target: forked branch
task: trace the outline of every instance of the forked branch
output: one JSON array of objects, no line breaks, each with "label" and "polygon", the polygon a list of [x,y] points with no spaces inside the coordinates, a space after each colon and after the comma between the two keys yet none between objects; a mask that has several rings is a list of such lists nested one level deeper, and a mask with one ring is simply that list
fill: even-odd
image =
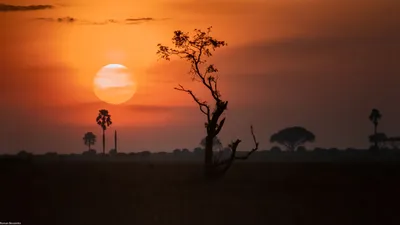
[{"label": "forked branch", "polygon": [[229,146],[231,150],[231,156],[227,159],[221,161],[213,165],[217,167],[223,166],[227,166],[223,169],[225,171],[230,167],[234,160],[245,160],[249,158],[251,154],[258,150],[259,144],[255,136],[253,126],[251,126],[251,132],[254,144],[254,148],[253,148],[244,156],[236,156],[236,154],[238,146],[241,142],[240,138],[232,142]]}]

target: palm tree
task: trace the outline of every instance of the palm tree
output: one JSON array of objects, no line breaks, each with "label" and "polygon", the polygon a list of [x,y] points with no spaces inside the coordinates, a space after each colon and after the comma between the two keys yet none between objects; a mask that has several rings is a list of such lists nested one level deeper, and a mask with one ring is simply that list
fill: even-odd
[{"label": "palm tree", "polygon": [[83,138],[84,142],[84,143],[87,147],[88,145],[89,150],[88,148],[89,151],[91,149],[91,145],[94,145],[96,142],[96,138],[95,134],[91,132],[87,132],[87,134],[86,132]]},{"label": "palm tree", "polygon": [[[382,118],[382,116],[379,110],[374,108],[374,110],[373,108],[369,117],[369,119],[374,125],[374,136],[376,136],[377,132],[378,121]],[[376,139],[374,142],[374,146],[377,147],[378,145],[378,143]]]},{"label": "palm tree", "polygon": [[108,111],[109,110],[104,109],[100,109],[102,110],[99,110],[99,113],[96,119],[97,124],[100,126],[101,126],[103,133],[103,155],[105,155],[105,131],[109,125],[110,127],[111,123],[112,125],[111,116]]}]

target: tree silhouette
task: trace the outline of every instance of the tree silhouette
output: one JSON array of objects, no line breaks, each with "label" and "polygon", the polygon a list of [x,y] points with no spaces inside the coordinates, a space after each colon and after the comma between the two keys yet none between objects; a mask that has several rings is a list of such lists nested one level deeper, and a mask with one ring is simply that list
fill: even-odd
[{"label": "tree silhouette", "polygon": [[400,137],[389,137],[391,138],[387,138],[387,140],[386,140],[390,146],[394,149],[399,149],[400,145]]},{"label": "tree silhouette", "polygon": [[374,147],[375,149],[380,148],[384,148],[388,139],[387,135],[384,133],[376,133],[374,134],[369,136],[369,141],[372,143],[374,143]]},{"label": "tree silhouette", "polygon": [[109,151],[109,155],[112,156],[113,156],[117,155],[117,151],[114,147],[114,149],[110,149]]},{"label": "tree silhouette", "polygon": [[112,125],[111,116],[108,111],[109,110],[104,109],[100,109],[102,110],[99,110],[99,113],[96,119],[97,124],[102,128],[103,133],[102,137],[103,147],[103,155],[105,155],[105,132],[108,126]]},{"label": "tree silhouette", "polygon": [[96,138],[95,134],[91,132],[86,132],[83,138],[83,140],[85,145],[88,146],[88,150],[90,150],[92,145],[94,145],[96,142]]},{"label": "tree silhouette", "polygon": [[200,110],[206,117],[205,127],[207,132],[205,147],[204,170],[207,177],[218,177],[226,172],[230,167],[233,161],[237,159],[245,160],[255,151],[259,148],[252,127],[251,130],[255,146],[246,156],[240,157],[236,157],[236,151],[241,139],[234,140],[229,146],[232,150],[231,157],[227,160],[217,162],[213,161],[213,139],[221,132],[226,118],[220,118],[227,108],[228,102],[221,99],[221,95],[218,86],[218,76],[215,75],[218,71],[214,64],[207,63],[207,58],[212,57],[212,52],[219,48],[227,45],[225,41],[221,41],[214,38],[210,35],[212,27],[209,27],[206,32],[195,28],[193,36],[179,30],[175,31],[172,40],[174,47],[169,47],[159,44],[157,54],[162,59],[169,61],[171,56],[175,56],[186,61],[191,65],[189,73],[192,77],[193,81],[197,81],[203,84],[210,94],[214,103],[213,109],[208,102],[200,100],[193,92],[192,90],[184,88],[181,84],[175,90],[185,92],[191,96],[194,101],[198,104]]},{"label": "tree silhouette", "polygon": [[[214,136],[213,143],[213,147],[215,147],[215,149],[222,149],[222,147],[223,147],[221,142],[217,136],[215,138]],[[206,146],[206,137],[202,139],[200,143],[200,144],[204,149]]]},{"label": "tree silhouette", "polygon": [[[371,112],[369,116],[369,120],[374,124],[374,133],[372,134],[376,135],[377,134],[377,130],[378,122],[382,117],[382,116],[379,110],[374,108]],[[378,141],[374,141],[374,147],[377,148],[378,146]]]},{"label": "tree silhouette", "polygon": [[200,148],[201,147],[196,147],[195,149],[194,147],[193,153],[198,156],[199,155],[203,155],[204,153],[204,149]]},{"label": "tree silhouette", "polygon": [[84,151],[82,154],[82,155],[87,156],[96,156],[96,152],[97,154],[96,150],[92,149],[91,149],[87,151]]},{"label": "tree silhouette", "polygon": [[290,127],[282,130],[276,133],[271,136],[270,141],[272,143],[276,142],[287,147],[288,152],[289,151],[295,151],[298,146],[302,145],[307,142],[312,142],[315,140],[315,136],[313,133],[302,127]]},{"label": "tree silhouette", "polygon": [[279,153],[283,151],[277,146],[274,146],[269,150],[272,152],[274,152]]}]

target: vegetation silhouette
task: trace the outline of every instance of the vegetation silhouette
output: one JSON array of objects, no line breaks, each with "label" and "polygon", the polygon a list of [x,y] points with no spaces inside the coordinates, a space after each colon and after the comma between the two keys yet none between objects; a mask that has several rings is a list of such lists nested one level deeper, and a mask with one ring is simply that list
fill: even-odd
[{"label": "vegetation silhouette", "polygon": [[117,150],[116,149],[112,149],[109,151],[109,155],[112,156],[116,156],[117,154]]},{"label": "vegetation silhouette", "polygon": [[247,159],[251,154],[257,150],[259,145],[254,134],[252,125],[251,132],[255,146],[249,153],[242,157],[236,156],[236,152],[241,140],[238,139],[229,144],[231,151],[231,155],[228,159],[216,162],[213,158],[213,150],[214,138],[221,132],[226,118],[220,118],[227,109],[228,101],[222,100],[220,92],[218,88],[218,76],[214,75],[219,71],[214,65],[207,63],[207,59],[213,55],[212,52],[219,48],[227,45],[226,41],[221,41],[215,38],[210,35],[212,27],[209,27],[205,32],[199,29],[195,29],[192,36],[185,32],[179,30],[175,31],[172,40],[173,47],[165,46],[161,44],[157,45],[158,49],[157,54],[162,59],[169,61],[171,56],[176,56],[189,62],[191,66],[189,74],[193,76],[193,80],[200,82],[207,88],[214,102],[214,108],[208,103],[199,99],[192,90],[184,88],[181,84],[174,89],[189,94],[198,105],[200,110],[206,117],[205,127],[207,132],[205,149],[204,168],[205,177],[212,178],[222,177],[231,166],[234,160],[238,159],[243,160]]},{"label": "vegetation silhouette", "polygon": [[[274,146],[269,149],[255,151],[247,162],[300,162],[304,163],[309,162],[352,162],[356,163],[365,162],[400,162],[400,149],[398,148],[400,140],[397,136],[393,138],[387,138],[382,144],[378,143],[381,147],[380,151],[369,151],[366,149],[346,148],[348,149],[326,148],[317,147],[313,149],[307,149],[303,146],[299,146],[296,151],[287,150],[283,152],[279,147]],[[42,154],[33,154],[26,151],[21,151],[14,155],[5,154],[0,156],[0,163],[4,160],[9,160],[13,161],[17,160],[33,162],[50,161],[57,161],[61,160],[65,162],[83,161],[87,162],[100,160],[105,161],[136,162],[174,162],[179,164],[188,162],[197,164],[204,163],[204,149],[197,147],[191,151],[185,148],[167,152],[152,152],[148,151],[130,152],[117,152],[112,148],[105,157],[102,153],[97,153],[95,149],[83,151],[82,154],[61,154],[54,152],[49,152]],[[214,163],[228,159],[231,155],[231,149],[227,147],[219,151],[214,153],[213,158]]]},{"label": "vegetation silhouette", "polygon": [[311,132],[304,128],[303,127],[295,126],[296,127],[292,127],[286,128],[274,134],[270,137],[270,142],[272,143],[276,142],[286,147],[288,151],[294,151],[300,146],[306,143],[307,142],[314,142],[315,140],[315,135]]},{"label": "vegetation silhouette", "polygon": [[114,147],[116,154],[118,152],[117,147],[117,143],[118,141],[117,136],[117,132],[115,129],[114,136]]},{"label": "vegetation silhouette", "polygon": [[107,128],[108,127],[112,124],[111,117],[111,116],[108,111],[109,110],[104,109],[100,109],[102,110],[99,110],[99,113],[96,119],[97,124],[102,128],[102,137],[103,151],[103,155],[105,155],[105,132]]},{"label": "vegetation silhouette", "polygon": [[[219,138],[216,136],[215,138],[214,136],[213,143],[213,149],[221,149],[223,146]],[[206,148],[206,137],[205,137],[201,140],[200,145],[201,146],[204,148]]]},{"label": "vegetation silhouette", "polygon": [[[369,120],[373,123],[374,127],[374,131],[373,135],[376,136],[377,134],[377,128],[379,121],[382,117],[382,115],[378,109],[374,108],[375,109],[372,109],[370,114],[369,116]],[[375,138],[374,143],[374,147],[377,148],[378,148],[378,140],[379,139]]]},{"label": "vegetation silhouette", "polygon": [[82,155],[87,156],[96,156],[97,152],[95,151],[97,150],[91,149],[88,150],[83,152]]},{"label": "vegetation silhouette", "polygon": [[86,132],[83,138],[83,140],[85,145],[88,146],[88,150],[90,150],[92,145],[96,145],[95,144],[97,140],[96,141],[96,136],[95,134],[91,132]]},{"label": "vegetation silhouette", "polygon": [[386,139],[387,144],[391,146],[392,149],[399,149],[400,147],[400,137],[390,137]]},{"label": "vegetation silhouette", "polygon": [[381,149],[385,147],[388,139],[387,135],[384,133],[376,133],[369,136],[369,141],[374,144],[373,149]]}]

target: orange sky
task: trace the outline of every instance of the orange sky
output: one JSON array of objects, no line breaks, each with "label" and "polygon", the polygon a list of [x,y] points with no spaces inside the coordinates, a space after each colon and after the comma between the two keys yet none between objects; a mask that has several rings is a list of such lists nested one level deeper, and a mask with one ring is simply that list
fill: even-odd
[{"label": "orange sky", "polygon": [[[234,1],[210,0],[201,1],[179,0],[116,1],[73,0],[67,1],[13,0],[1,3],[11,5],[52,5],[48,9],[15,11],[0,5],[0,72],[2,80],[0,85],[3,125],[0,129],[0,152],[16,152],[23,149],[33,152],[80,152],[86,149],[81,139],[85,131],[92,131],[100,136],[101,131],[94,121],[99,108],[108,108],[113,117],[114,123],[111,128],[119,130],[121,151],[159,150],[170,151],[176,148],[195,148],[205,133],[202,114],[188,96],[172,89],[178,83],[194,89],[202,96],[206,95],[199,84],[191,82],[187,65],[178,61],[165,62],[156,60],[157,43],[170,44],[173,31],[179,29],[186,31],[213,26],[213,36],[228,42],[228,46],[218,51],[213,59],[219,69],[222,94],[230,103],[227,122],[221,138],[224,143],[236,137],[244,139],[242,151],[252,145],[248,127],[253,122],[263,148],[270,148],[269,136],[281,128],[296,125],[304,126],[316,134],[316,145],[324,147],[365,147],[373,126],[367,120],[370,109],[377,106],[384,116],[380,128],[389,135],[400,135],[400,111],[399,100],[400,18],[400,2],[392,0],[259,0]],[[126,104],[115,106],[100,102],[93,93],[92,82],[97,71],[109,62],[126,65],[138,80],[137,94]]]}]

